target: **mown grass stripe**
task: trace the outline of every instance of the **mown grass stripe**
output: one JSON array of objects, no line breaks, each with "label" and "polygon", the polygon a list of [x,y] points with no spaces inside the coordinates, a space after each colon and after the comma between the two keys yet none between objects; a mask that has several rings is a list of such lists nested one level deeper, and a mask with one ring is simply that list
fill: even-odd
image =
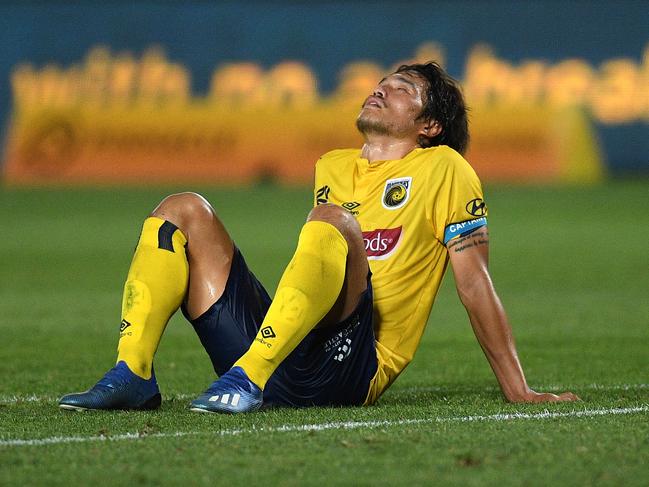
[{"label": "mown grass stripe", "polygon": [[60,436],[36,439],[0,439],[0,447],[41,446],[70,443],[81,443],[103,441],[116,441],[137,440],[151,438],[168,438],[192,436],[231,436],[247,434],[268,433],[305,432],[313,431],[366,429],[424,424],[459,422],[494,422],[520,420],[541,420],[563,418],[577,418],[616,415],[622,415],[649,412],[649,405],[640,405],[635,407],[621,408],[576,410],[565,412],[552,412],[547,410],[539,413],[505,413],[489,415],[475,415],[450,417],[418,418],[395,420],[354,421],[322,423],[299,425],[287,425],[240,429],[225,429],[218,431],[181,431],[165,433],[142,434],[138,433],[129,433],[107,436]]}]

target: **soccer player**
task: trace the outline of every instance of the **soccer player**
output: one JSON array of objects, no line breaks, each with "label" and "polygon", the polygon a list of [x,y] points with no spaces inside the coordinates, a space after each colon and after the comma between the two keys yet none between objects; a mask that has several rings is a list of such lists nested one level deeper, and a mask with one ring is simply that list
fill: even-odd
[{"label": "soccer player", "polygon": [[488,269],[487,209],[478,177],[462,156],[469,139],[466,107],[459,86],[435,63],[404,65],[381,81],[363,104],[356,123],[365,140],[361,149],[334,150],[322,156],[316,166],[314,205],[299,236],[295,253],[285,270],[273,300],[252,273],[210,204],[196,193],[174,194],[163,200],[144,223],[124,289],[117,363],[89,392],[65,395],[59,402],[63,409],[152,409],[162,402],[152,366],[155,352],[169,318],[179,307],[195,328],[219,378],[189,406],[194,412],[251,412],[262,406],[372,405],[413,359],[449,260],[454,273],[458,294],[468,313],[471,325],[508,402],[572,401],[578,398],[573,393],[539,393],[529,389],[516,351],[507,317],[493,286]]}]

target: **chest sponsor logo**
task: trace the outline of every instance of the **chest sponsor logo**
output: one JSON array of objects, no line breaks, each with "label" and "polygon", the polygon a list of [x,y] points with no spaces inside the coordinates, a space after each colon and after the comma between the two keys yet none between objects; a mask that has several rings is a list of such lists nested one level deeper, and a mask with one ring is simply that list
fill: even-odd
[{"label": "chest sponsor logo", "polygon": [[477,217],[481,217],[485,215],[487,210],[485,202],[481,198],[477,198],[472,200],[466,205],[466,209],[468,213],[472,215]]},{"label": "chest sponsor logo", "polygon": [[326,185],[319,188],[316,192],[316,202],[318,205],[323,204],[325,204],[329,202],[330,187]]},{"label": "chest sponsor logo", "polygon": [[363,239],[367,256],[369,260],[380,260],[387,259],[397,248],[402,237],[402,227],[400,226],[393,229],[380,229],[364,232],[363,232]]},{"label": "chest sponsor logo", "polygon": [[403,207],[409,199],[412,182],[412,177],[403,177],[401,178],[391,179],[386,182],[382,198],[383,207],[390,210],[394,210]]}]

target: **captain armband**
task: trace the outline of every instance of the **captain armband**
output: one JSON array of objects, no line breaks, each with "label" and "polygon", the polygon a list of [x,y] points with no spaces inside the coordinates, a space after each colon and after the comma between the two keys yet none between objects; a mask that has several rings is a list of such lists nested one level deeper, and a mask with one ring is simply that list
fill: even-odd
[{"label": "captain armband", "polygon": [[463,222],[453,223],[446,226],[444,233],[444,245],[448,244],[448,242],[457,237],[463,237],[470,234],[477,229],[486,225],[487,225],[487,217],[481,217],[476,219],[468,220]]}]

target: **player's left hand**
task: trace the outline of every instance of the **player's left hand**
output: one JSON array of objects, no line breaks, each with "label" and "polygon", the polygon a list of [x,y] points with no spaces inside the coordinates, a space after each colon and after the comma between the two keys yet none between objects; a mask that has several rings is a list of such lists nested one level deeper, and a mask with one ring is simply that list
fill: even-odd
[{"label": "player's left hand", "polygon": [[538,393],[534,391],[530,390],[523,396],[519,399],[512,400],[511,402],[541,403],[546,402],[560,402],[577,401],[581,400],[578,396],[573,393],[569,392],[564,392],[560,394],[546,393]]}]

